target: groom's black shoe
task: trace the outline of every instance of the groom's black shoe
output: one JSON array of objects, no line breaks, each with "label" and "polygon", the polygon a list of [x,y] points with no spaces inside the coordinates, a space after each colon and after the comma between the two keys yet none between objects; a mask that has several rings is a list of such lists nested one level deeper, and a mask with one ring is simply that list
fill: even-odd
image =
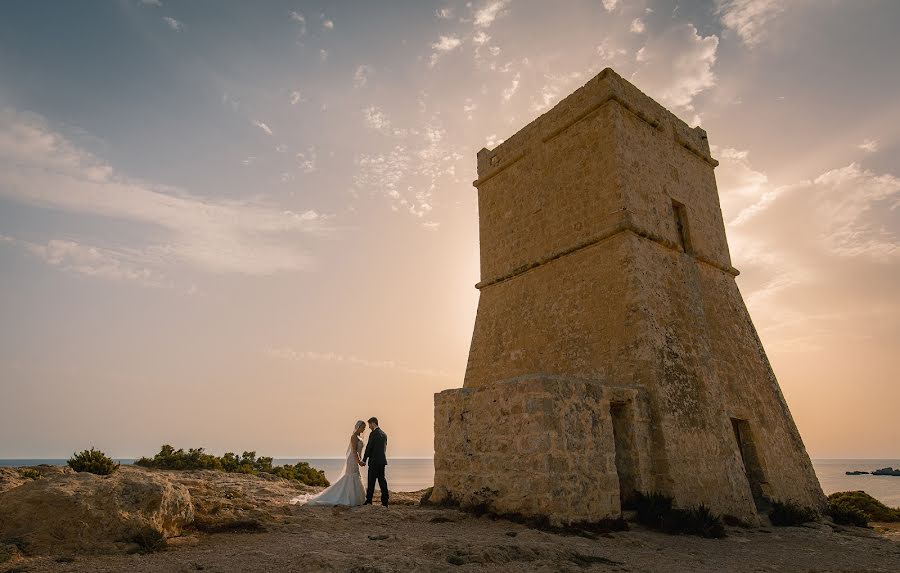
[{"label": "groom's black shoe", "polygon": [[370,501],[366,501],[361,505],[372,505],[372,502]]}]

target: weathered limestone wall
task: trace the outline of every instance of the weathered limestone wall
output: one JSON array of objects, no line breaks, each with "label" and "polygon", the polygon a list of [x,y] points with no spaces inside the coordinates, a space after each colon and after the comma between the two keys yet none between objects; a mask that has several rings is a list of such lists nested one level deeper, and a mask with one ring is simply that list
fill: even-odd
[{"label": "weathered limestone wall", "polygon": [[[753,523],[765,499],[793,500],[820,509],[825,499],[735,282],[713,172],[705,131],[689,127],[609,69],[605,71],[495,149],[478,153],[482,281],[480,299],[463,389],[436,395],[436,497],[471,505],[488,504],[494,511],[546,515],[558,521],[594,520],[618,515],[620,499],[633,490],[665,492],[683,506],[702,504]],[[535,491],[548,492],[547,499],[527,496]]]},{"label": "weathered limestone wall", "polygon": [[[431,500],[439,503],[449,501],[472,507],[482,506],[496,513],[514,513],[529,516],[550,516],[555,523],[570,523],[620,517],[619,489],[610,402],[626,404],[634,427],[648,428],[646,406],[634,390],[547,375],[533,375],[505,381],[481,388],[448,390],[436,395],[435,432],[444,452],[435,462],[436,484]],[[637,475],[648,475],[649,436],[637,430],[631,437],[634,451],[640,453],[634,461]],[[638,483],[637,488],[647,488],[646,484]]]}]

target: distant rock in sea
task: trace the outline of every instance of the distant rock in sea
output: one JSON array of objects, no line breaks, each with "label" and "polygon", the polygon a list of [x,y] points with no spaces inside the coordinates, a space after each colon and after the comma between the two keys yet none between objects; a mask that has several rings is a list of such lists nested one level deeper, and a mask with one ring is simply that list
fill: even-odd
[{"label": "distant rock in sea", "polygon": [[881,468],[870,473],[873,475],[900,476],[900,469],[895,469],[892,467],[885,468]]},{"label": "distant rock in sea", "polygon": [[869,475],[870,472],[864,471],[848,471],[844,473],[847,475]]}]

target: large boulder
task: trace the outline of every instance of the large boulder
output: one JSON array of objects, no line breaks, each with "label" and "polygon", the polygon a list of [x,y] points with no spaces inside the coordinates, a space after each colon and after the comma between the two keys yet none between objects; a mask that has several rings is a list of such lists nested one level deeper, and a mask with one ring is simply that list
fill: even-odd
[{"label": "large boulder", "polygon": [[99,553],[160,548],[167,538],[180,536],[183,529],[194,521],[194,513],[188,489],[165,476],[137,468],[123,466],[110,476],[99,476],[87,473],[58,473],[28,482],[0,493],[0,541],[12,542],[29,554]]}]

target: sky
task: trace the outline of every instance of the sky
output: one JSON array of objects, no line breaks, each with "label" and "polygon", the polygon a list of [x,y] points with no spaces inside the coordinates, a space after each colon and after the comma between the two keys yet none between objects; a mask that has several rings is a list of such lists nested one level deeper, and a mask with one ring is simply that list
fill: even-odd
[{"label": "sky", "polygon": [[478,253],[475,153],[502,141],[609,66],[691,124],[705,128],[720,166],[715,171],[737,280],[810,455],[815,458],[900,457],[900,263],[900,34],[900,2],[870,0],[569,0],[561,2],[522,0],[348,2],[168,0],[68,2],[10,0],[0,4],[0,458],[56,458],[93,445],[118,458],[152,454],[163,444],[286,457],[340,457],[355,421],[377,414],[390,437],[393,457],[430,456],[433,450],[433,393],[462,385],[477,303]]}]

